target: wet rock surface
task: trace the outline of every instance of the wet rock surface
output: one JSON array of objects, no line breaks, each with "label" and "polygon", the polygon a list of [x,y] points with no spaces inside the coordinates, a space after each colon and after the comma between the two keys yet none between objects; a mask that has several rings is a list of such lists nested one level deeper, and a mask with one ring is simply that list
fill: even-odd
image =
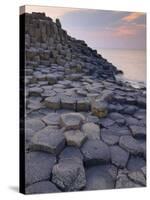
[{"label": "wet rock surface", "polygon": [[119,188],[141,187],[146,185],[146,88],[134,88],[131,84],[116,80],[115,75],[119,72],[117,68],[110,63],[94,50],[87,46],[85,42],[71,37],[61,27],[59,20],[55,22],[50,18],[41,13],[35,13],[26,15],[25,48],[26,53],[25,82],[26,91],[25,95],[26,107],[25,132],[26,146],[25,152],[26,162],[26,193],[38,193],[68,191],[91,190]]}]

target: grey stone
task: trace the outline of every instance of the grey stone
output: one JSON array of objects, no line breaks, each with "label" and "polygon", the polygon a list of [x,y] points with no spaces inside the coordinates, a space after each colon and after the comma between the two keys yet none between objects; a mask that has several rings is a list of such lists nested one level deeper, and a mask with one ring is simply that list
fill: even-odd
[{"label": "grey stone", "polygon": [[146,165],[146,163],[144,159],[142,157],[136,156],[131,155],[128,162],[127,167],[128,170],[131,171],[138,171],[139,170]]},{"label": "grey stone", "polygon": [[99,101],[93,101],[91,105],[91,109],[93,114],[94,115],[101,118],[102,117],[106,117],[108,112],[108,107],[107,103]]},{"label": "grey stone", "polygon": [[79,130],[69,130],[71,131],[66,131],[64,132],[65,138],[67,142],[68,145],[73,146],[79,147],[82,146],[82,145],[85,141],[87,137],[86,136],[84,133]]},{"label": "grey stone", "polygon": [[118,119],[124,119],[124,116],[122,114],[115,112],[113,112],[109,114],[109,116],[112,120],[116,121]]},{"label": "grey stone", "polygon": [[89,111],[90,109],[90,104],[88,99],[86,98],[81,98],[83,99],[78,99],[77,102],[77,111]]},{"label": "grey stone", "polygon": [[137,108],[137,107],[133,105],[129,105],[127,106],[126,106],[122,112],[122,113],[132,115],[136,112]]},{"label": "grey stone", "polygon": [[82,114],[78,113],[65,113],[64,115],[63,113],[60,117],[60,124],[62,128],[63,126],[66,130],[73,129],[80,129],[80,127],[85,120],[85,118]]},{"label": "grey stone", "polygon": [[112,163],[118,167],[123,168],[126,166],[129,156],[129,153],[124,150],[118,146],[117,145],[115,146],[110,147],[111,159]]},{"label": "grey stone", "polygon": [[101,125],[106,128],[114,124],[116,122],[109,118],[102,118],[102,120],[101,118],[99,122],[100,124]]},{"label": "grey stone", "polygon": [[58,126],[59,124],[60,115],[57,113],[51,113],[42,118],[43,121],[48,125],[53,125]]},{"label": "grey stone", "polygon": [[139,96],[137,100],[137,105],[141,108],[146,108],[146,98],[145,97],[141,97]]},{"label": "grey stone", "polygon": [[52,182],[48,181],[40,181],[42,182],[38,182],[31,185],[25,188],[25,193],[28,194],[33,194],[48,193],[56,193],[61,192]]},{"label": "grey stone", "polygon": [[141,185],[146,186],[146,180],[143,173],[140,171],[135,171],[133,172],[129,172],[128,175],[129,178],[136,183]]},{"label": "grey stone", "polygon": [[53,127],[49,126],[45,128],[36,133],[33,137],[31,142],[32,142],[30,146],[30,150],[35,151],[43,151],[51,153],[57,154],[64,148],[65,144],[65,139],[63,134],[61,130],[52,128]]},{"label": "grey stone", "polygon": [[139,120],[135,118],[128,115],[126,117],[126,121],[127,125],[138,125],[139,124]]},{"label": "grey stone", "polygon": [[145,127],[143,127],[136,125],[130,125],[129,127],[133,136],[134,137],[138,139],[139,138],[140,139],[141,138],[145,138],[146,136],[146,131]]},{"label": "grey stone", "polygon": [[33,87],[29,89],[29,95],[32,96],[41,96],[41,94],[43,90],[42,88],[37,87]]},{"label": "grey stone", "polygon": [[141,170],[146,178],[146,166],[145,166],[141,168]]},{"label": "grey stone", "polygon": [[52,168],[56,161],[56,157],[50,154],[42,152],[29,152],[31,153],[27,153],[25,159],[25,184],[28,185],[44,180],[48,180],[49,179],[51,174]]},{"label": "grey stone", "polygon": [[119,136],[118,136],[114,134],[113,135],[111,131],[106,129],[102,129],[101,132],[101,137],[103,141],[109,145],[114,145],[118,143],[119,141]]},{"label": "grey stone", "polygon": [[55,97],[47,97],[45,100],[45,104],[48,108],[58,110],[56,109],[60,109],[60,98],[57,96],[53,96]]},{"label": "grey stone", "polygon": [[26,142],[30,142],[30,141],[34,134],[34,130],[30,129],[32,128],[29,128],[25,129],[25,138]]},{"label": "grey stone", "polygon": [[52,74],[48,74],[46,77],[47,80],[50,85],[56,84],[57,82],[57,77],[56,76]]},{"label": "grey stone", "polygon": [[84,190],[92,190],[109,189],[113,189],[115,186],[115,182],[108,171],[107,166],[108,165],[101,165],[97,166],[91,167],[86,170],[86,174],[87,182],[86,186]]},{"label": "grey stone", "polygon": [[142,154],[144,153],[143,149],[140,143],[135,139],[131,136],[121,136],[120,141],[119,139],[119,144],[122,148],[135,155]]},{"label": "grey stone", "polygon": [[122,188],[130,188],[141,187],[141,185],[140,185],[136,183],[135,183],[128,178],[127,174],[121,173],[120,173],[117,178],[116,183],[116,187],[117,189]]},{"label": "grey stone", "polygon": [[74,147],[69,146],[71,147],[67,147],[60,153],[59,158],[60,159],[73,158],[71,159],[76,158],[77,158],[81,160],[83,160],[83,156],[78,148]]},{"label": "grey stone", "polygon": [[27,119],[25,122],[25,129],[32,129],[33,131],[37,131],[45,127],[45,125],[41,120],[37,119]]},{"label": "grey stone", "polygon": [[76,110],[76,99],[72,97],[69,97],[65,96],[67,97],[62,97],[61,100],[61,107],[64,109]]},{"label": "grey stone", "polygon": [[52,174],[52,182],[54,183],[60,188],[64,191],[77,191],[83,188],[86,184],[86,180],[84,168],[81,162],[74,158],[75,159],[68,159],[62,160],[57,164],[53,167]]},{"label": "grey stone", "polygon": [[81,151],[84,157],[85,164],[88,165],[93,165],[101,163],[105,163],[109,162],[110,158],[110,151],[108,146],[103,142],[99,140],[87,140],[83,145],[81,149]]},{"label": "grey stone", "polygon": [[99,126],[91,122],[89,123],[87,123],[83,124],[82,129],[82,130],[89,139],[100,139],[100,130]]}]

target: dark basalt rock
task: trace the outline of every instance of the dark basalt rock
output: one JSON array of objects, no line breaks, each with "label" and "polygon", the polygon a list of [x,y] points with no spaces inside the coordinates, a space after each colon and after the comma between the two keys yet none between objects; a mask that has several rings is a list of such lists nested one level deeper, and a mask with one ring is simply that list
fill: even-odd
[{"label": "dark basalt rock", "polygon": [[25,159],[26,159],[25,166],[25,183],[26,185],[30,185],[37,182],[44,180],[48,180],[49,179],[51,174],[52,168],[56,161],[56,157],[50,154],[42,152],[29,152],[31,153],[27,153]]},{"label": "dark basalt rock", "polygon": [[38,182],[31,185],[25,188],[26,194],[33,194],[48,193],[52,193],[61,192],[54,184],[49,181],[40,181],[42,182]]},{"label": "dark basalt rock", "polygon": [[87,182],[86,186],[84,190],[91,190],[108,189],[113,189],[115,186],[115,182],[112,177],[110,171],[109,172],[110,166],[108,165],[99,165],[97,166],[88,168],[86,171],[86,174]]},{"label": "dark basalt rock", "polygon": [[106,163],[109,162],[110,158],[110,151],[108,146],[103,142],[99,140],[87,140],[84,144],[81,149],[82,155],[83,153],[85,164],[88,165],[94,165],[102,163]]},{"label": "dark basalt rock", "polygon": [[60,188],[64,191],[77,191],[83,188],[86,184],[86,180],[84,168],[81,161],[75,158],[73,159],[66,158],[68,159],[60,160],[60,162],[53,167],[52,174],[52,182],[54,183]]}]

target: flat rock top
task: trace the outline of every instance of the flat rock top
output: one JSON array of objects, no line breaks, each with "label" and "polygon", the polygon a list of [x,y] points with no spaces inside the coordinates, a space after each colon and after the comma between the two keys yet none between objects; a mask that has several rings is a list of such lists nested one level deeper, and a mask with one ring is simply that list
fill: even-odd
[{"label": "flat rock top", "polygon": [[60,117],[60,122],[61,126],[66,128],[67,129],[76,129],[80,128],[81,125],[85,119],[85,118],[82,114],[78,113],[69,113],[65,114],[62,114]]},{"label": "flat rock top", "polygon": [[25,171],[26,185],[29,185],[34,183],[40,181],[44,180],[49,179],[51,174],[52,168],[56,161],[56,157],[50,154],[42,152],[29,152],[31,153],[27,153],[25,159],[26,159],[25,166]]},{"label": "flat rock top", "polygon": [[108,146],[103,142],[99,140],[87,140],[83,146],[82,146],[81,150],[83,154],[85,162],[87,162],[87,164],[92,165],[96,164],[97,163],[104,163],[109,161],[110,159],[110,150]]}]

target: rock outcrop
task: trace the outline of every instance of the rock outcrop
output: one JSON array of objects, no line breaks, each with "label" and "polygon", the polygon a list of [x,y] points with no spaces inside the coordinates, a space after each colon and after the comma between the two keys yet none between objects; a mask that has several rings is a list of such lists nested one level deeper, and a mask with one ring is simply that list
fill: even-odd
[{"label": "rock outcrop", "polygon": [[34,13],[30,14],[26,13],[25,16],[25,82],[26,120],[25,129],[26,133],[25,137],[26,141],[26,193],[71,191],[135,187],[141,187],[146,185],[146,170],[145,166],[146,154],[146,93],[145,88],[134,88],[130,85],[116,80],[115,76],[120,72],[114,65],[110,63],[94,50],[87,45],[84,41],[73,38],[67,34],[67,31],[63,30],[59,18],[55,22],[43,13]]}]

